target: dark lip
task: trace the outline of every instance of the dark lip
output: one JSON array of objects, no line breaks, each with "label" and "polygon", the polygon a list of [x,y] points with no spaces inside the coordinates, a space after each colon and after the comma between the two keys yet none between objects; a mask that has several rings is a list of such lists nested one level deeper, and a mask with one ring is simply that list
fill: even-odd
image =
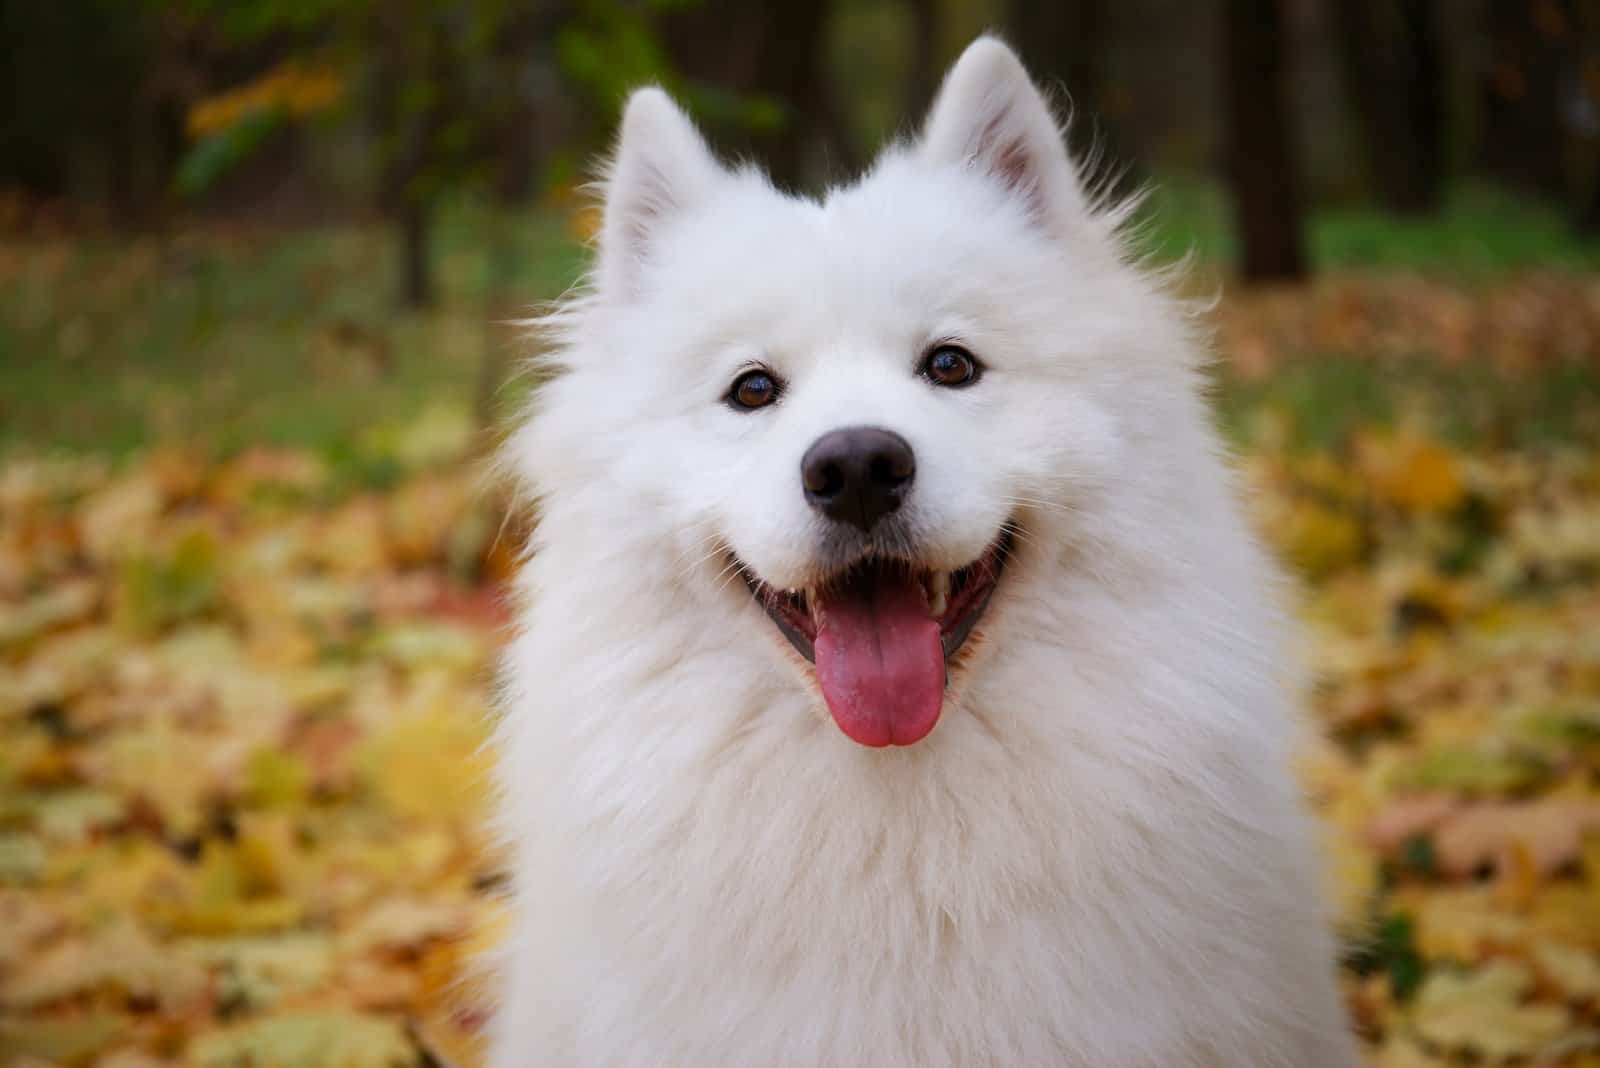
[{"label": "dark lip", "polygon": [[[985,612],[1014,549],[1016,538],[1013,524],[1007,522],[980,557],[951,573],[951,588],[945,613],[940,617],[941,643],[947,663],[960,650]],[[782,591],[767,584],[733,554],[731,560],[754,598],[786,639],[807,661],[815,663],[814,641],[815,632],[805,594]],[[892,566],[928,571],[903,560],[868,555],[829,580],[848,581],[851,574],[865,568]]]}]

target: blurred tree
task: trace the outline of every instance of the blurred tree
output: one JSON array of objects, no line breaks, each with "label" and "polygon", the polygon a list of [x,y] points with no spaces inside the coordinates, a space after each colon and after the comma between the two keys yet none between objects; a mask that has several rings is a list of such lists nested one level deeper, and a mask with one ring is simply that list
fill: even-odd
[{"label": "blurred tree", "polygon": [[762,160],[780,187],[799,189],[814,185],[831,167],[852,168],[858,162],[826,72],[824,47],[832,6],[830,0],[709,0],[675,12],[665,23],[665,40],[675,68],[683,74],[689,103],[723,151],[753,154]]},{"label": "blurred tree", "polygon": [[[403,305],[429,304],[434,292],[430,250],[432,221],[441,200],[449,191],[477,185],[507,203],[528,194],[542,168],[553,164],[570,174],[570,157],[585,153],[598,141],[570,128],[570,113],[582,112],[591,120],[586,131],[610,130],[624,91],[635,84],[671,79],[653,22],[660,10],[685,4],[684,0],[304,0],[290,5],[270,0],[184,0],[194,13],[238,40],[271,41],[278,62],[335,69],[344,85],[341,113],[364,127],[374,154],[377,201],[396,226],[400,249],[399,293]],[[258,104],[201,137],[190,152],[183,185],[190,192],[204,189],[232,165],[247,156],[290,111],[278,96],[234,90]],[[555,160],[555,131],[561,133],[567,155]]]},{"label": "blurred tree", "polygon": [[1346,92],[1361,132],[1369,174],[1384,205],[1407,214],[1436,209],[1446,174],[1448,64],[1436,0],[1340,0],[1332,5]]},{"label": "blurred tree", "polygon": [[[512,4],[502,0],[307,0],[290,5],[261,0],[186,0],[191,16],[234,41],[263,44],[272,64],[251,80],[203,103],[190,117],[196,139],[178,175],[180,189],[189,196],[203,193],[262,146],[286,120],[314,115],[335,105],[366,128],[376,161],[377,201],[396,224],[401,252],[399,295],[403,304],[414,307],[429,303],[434,295],[429,252],[432,216],[442,190],[473,175],[480,163],[486,123],[503,113],[506,86],[489,93],[480,72],[488,69],[500,27],[511,17]],[[315,108],[296,108],[295,83],[304,71],[333,71],[341,90]]]},{"label": "blurred tree", "polygon": [[1120,186],[1127,181],[1131,161],[1123,146],[1113,113],[1111,85],[1107,61],[1111,50],[1109,10],[1106,0],[1009,0],[1006,25],[1035,78],[1048,87],[1057,83],[1065,90],[1070,108],[1069,146],[1077,163]]},{"label": "blurred tree", "polygon": [[1579,229],[1586,234],[1600,233],[1600,0],[1581,0],[1577,5],[1577,58],[1573,105],[1575,137],[1578,143],[1580,164],[1586,165],[1587,180],[1579,188],[1574,217]]},{"label": "blurred tree", "polygon": [[1225,154],[1242,254],[1240,267],[1246,281],[1299,280],[1307,273],[1302,234],[1302,203],[1286,95],[1285,67],[1287,50],[1284,28],[1284,0],[1224,0],[1222,37],[1225,122]]},{"label": "blurred tree", "polygon": [[1480,89],[1481,115],[1478,143],[1478,163],[1486,174],[1526,191],[1558,200],[1568,195],[1566,123],[1563,114],[1564,96],[1575,76],[1576,39],[1572,0],[1489,0],[1484,7],[1487,60]]},{"label": "blurred tree", "polygon": [[80,205],[105,206],[125,221],[147,218],[160,207],[170,171],[182,150],[182,116],[186,100],[198,92],[200,79],[183,23],[152,0],[83,0],[65,4],[52,0],[0,0],[0,95],[11,104],[0,112],[0,185],[14,186],[40,199],[71,198]]},{"label": "blurred tree", "polygon": [[940,81],[941,6],[938,0],[906,0],[911,23],[910,64],[907,76],[906,111],[919,119],[925,114],[937,91]]},{"label": "blurred tree", "polygon": [[766,5],[754,91],[782,102],[786,114],[781,136],[772,138],[767,158],[775,182],[792,189],[804,185],[810,156],[820,144],[830,157],[846,156],[831,162],[850,170],[856,162],[848,149],[848,140],[839,135],[840,121],[824,68],[824,34],[830,11],[830,0],[776,0]]}]

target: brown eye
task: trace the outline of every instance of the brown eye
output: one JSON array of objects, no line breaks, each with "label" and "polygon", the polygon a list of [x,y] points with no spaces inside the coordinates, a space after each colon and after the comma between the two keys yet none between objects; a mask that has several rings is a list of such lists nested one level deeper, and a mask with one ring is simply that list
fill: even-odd
[{"label": "brown eye", "polygon": [[780,386],[776,378],[767,371],[760,369],[753,369],[742,374],[735,380],[726,397],[727,402],[737,410],[752,410],[764,407],[772,403],[777,397],[780,391]]},{"label": "brown eye", "polygon": [[948,387],[960,387],[972,384],[979,377],[980,368],[975,358],[965,350],[956,345],[941,345],[930,352],[923,364],[921,373],[933,384]]}]

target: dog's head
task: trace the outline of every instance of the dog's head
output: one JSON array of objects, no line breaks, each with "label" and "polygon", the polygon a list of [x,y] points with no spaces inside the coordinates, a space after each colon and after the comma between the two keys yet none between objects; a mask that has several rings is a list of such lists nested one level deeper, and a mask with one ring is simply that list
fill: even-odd
[{"label": "dog's head", "polygon": [[1027,555],[1083,534],[1106,487],[1114,485],[1160,414],[1185,342],[1157,287],[1124,261],[1116,211],[1097,210],[1080,182],[1048,105],[1003,43],[981,39],[953,67],[918,141],[891,149],[861,181],[816,201],[779,194],[757,171],[724,169],[679,109],[658,89],[639,90],[628,104],[606,191],[598,261],[590,292],[553,316],[564,374],[540,417],[564,422],[572,433],[546,437],[543,450],[588,452],[592,463],[565,456],[541,460],[543,490],[594,479],[634,502],[630,518],[673,546],[684,577],[727,601],[726,642],[746,644],[756,671],[797,653],[839,728],[864,745],[910,744],[936,723],[950,677],[974,669],[974,643]]}]

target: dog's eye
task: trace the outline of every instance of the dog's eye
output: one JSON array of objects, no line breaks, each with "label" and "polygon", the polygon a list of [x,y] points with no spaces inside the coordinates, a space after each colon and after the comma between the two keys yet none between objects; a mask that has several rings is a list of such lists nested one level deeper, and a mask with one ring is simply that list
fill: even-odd
[{"label": "dog's eye", "polygon": [[947,387],[962,387],[974,383],[981,374],[981,367],[971,354],[959,346],[944,344],[933,349],[925,359],[921,369],[921,374],[934,384]]},{"label": "dog's eye", "polygon": [[779,382],[770,372],[758,368],[745,372],[735,380],[726,396],[726,402],[737,410],[752,410],[764,407],[776,400],[781,389]]}]

